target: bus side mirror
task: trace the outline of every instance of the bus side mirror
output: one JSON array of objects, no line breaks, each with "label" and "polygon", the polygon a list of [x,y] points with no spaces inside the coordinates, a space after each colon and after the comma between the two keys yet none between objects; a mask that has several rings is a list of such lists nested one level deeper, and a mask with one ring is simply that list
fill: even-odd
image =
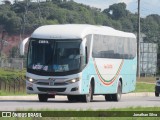
[{"label": "bus side mirror", "polygon": [[25,49],[25,45],[29,39],[29,38],[30,37],[26,38],[20,43],[20,55],[24,55]]}]

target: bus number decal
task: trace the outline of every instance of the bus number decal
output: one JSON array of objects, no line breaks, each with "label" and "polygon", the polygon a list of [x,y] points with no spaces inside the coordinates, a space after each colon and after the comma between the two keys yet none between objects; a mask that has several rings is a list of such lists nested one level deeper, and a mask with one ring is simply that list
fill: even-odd
[{"label": "bus number decal", "polygon": [[104,68],[107,69],[113,69],[113,65],[111,64],[104,64]]}]

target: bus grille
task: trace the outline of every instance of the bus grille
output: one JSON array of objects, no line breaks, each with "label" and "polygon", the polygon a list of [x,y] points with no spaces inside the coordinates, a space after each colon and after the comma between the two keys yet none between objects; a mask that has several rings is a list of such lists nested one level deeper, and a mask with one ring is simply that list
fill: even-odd
[{"label": "bus grille", "polygon": [[42,92],[63,92],[67,89],[65,88],[47,88],[37,87],[38,90]]},{"label": "bus grille", "polygon": [[35,84],[42,85],[49,85],[49,82],[38,82]]},{"label": "bus grille", "polygon": [[[59,86],[68,85],[68,83],[62,82],[60,83],[54,83],[54,86]],[[41,85],[45,85],[49,86],[50,85],[49,82],[38,82],[35,84]]]}]

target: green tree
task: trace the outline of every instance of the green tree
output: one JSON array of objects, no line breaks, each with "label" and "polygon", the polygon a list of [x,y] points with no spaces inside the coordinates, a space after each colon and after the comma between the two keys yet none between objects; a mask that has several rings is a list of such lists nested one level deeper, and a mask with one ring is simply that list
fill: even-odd
[{"label": "green tree", "polygon": [[17,46],[14,46],[9,52],[9,56],[10,58],[14,58],[18,57],[19,50]]},{"label": "green tree", "polygon": [[110,26],[116,29],[121,30],[122,30],[122,26],[121,23],[114,20],[112,20],[112,26]]},{"label": "green tree", "polygon": [[[38,3],[31,1],[28,6],[28,10],[26,13],[25,8],[26,4],[26,0],[22,1],[15,1],[15,3],[10,5],[6,4],[0,5],[0,26],[4,26],[2,27],[10,34],[18,34],[20,31],[22,26],[24,26],[25,32],[25,34],[29,34],[33,32],[33,30],[40,26],[40,25],[51,24],[63,24],[67,23],[92,24],[109,26],[119,30],[122,30],[128,32],[136,32],[137,30],[137,14],[134,14],[126,10],[126,4],[124,3],[119,3],[111,5],[106,9],[105,9],[102,13],[100,9],[77,3],[73,1],[57,0],[46,0],[46,2],[41,2],[40,5],[40,11],[39,13],[38,7]],[[160,16],[155,14],[151,14],[153,15],[149,15],[145,18],[141,18],[141,32],[144,33],[149,41],[159,41],[160,39]],[[26,20],[25,25],[24,22],[24,14],[27,13]],[[41,19],[38,18],[40,17]]]},{"label": "green tree", "polygon": [[142,28],[142,32],[145,33],[146,37],[147,35],[147,39],[146,40],[151,42],[155,42],[159,41],[159,37],[160,33],[159,28],[160,25],[155,21],[153,17],[146,17],[146,19],[144,19],[144,21],[141,28]]},{"label": "green tree", "polygon": [[122,26],[122,30],[128,32],[132,32],[133,30],[133,24],[132,23],[129,19],[123,18],[120,20]]},{"label": "green tree", "polygon": [[0,24],[4,25],[5,30],[9,33],[18,33],[20,28],[21,18],[16,16],[16,14],[12,11],[2,11],[4,12],[0,12]]},{"label": "green tree", "polygon": [[126,4],[124,3],[117,3],[119,4],[114,4],[109,6],[109,8],[104,10],[103,13],[107,14],[109,16],[113,19],[117,20],[123,17],[126,17],[128,13],[128,11],[126,9]]},{"label": "green tree", "polygon": [[109,19],[106,19],[104,20],[102,25],[112,27],[112,20],[108,18]]},{"label": "green tree", "polygon": [[[127,16],[127,19],[129,19],[133,26],[133,31],[131,32],[135,32],[133,33],[137,32],[137,25],[138,25],[137,21],[138,15],[136,14],[129,14],[131,15]],[[143,20],[142,21],[143,23]]]}]

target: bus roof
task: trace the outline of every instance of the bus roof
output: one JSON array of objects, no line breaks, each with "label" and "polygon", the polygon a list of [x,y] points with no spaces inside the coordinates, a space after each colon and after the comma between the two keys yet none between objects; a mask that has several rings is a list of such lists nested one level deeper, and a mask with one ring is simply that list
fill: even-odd
[{"label": "bus roof", "polygon": [[113,29],[113,28],[105,26],[90,25],[86,24],[62,24],[60,25],[48,25],[42,26],[36,29],[31,36],[33,38],[50,39],[77,39],[82,38],[89,34],[99,34],[103,35],[114,36],[127,37],[136,38],[136,36],[132,33],[125,32]]}]

